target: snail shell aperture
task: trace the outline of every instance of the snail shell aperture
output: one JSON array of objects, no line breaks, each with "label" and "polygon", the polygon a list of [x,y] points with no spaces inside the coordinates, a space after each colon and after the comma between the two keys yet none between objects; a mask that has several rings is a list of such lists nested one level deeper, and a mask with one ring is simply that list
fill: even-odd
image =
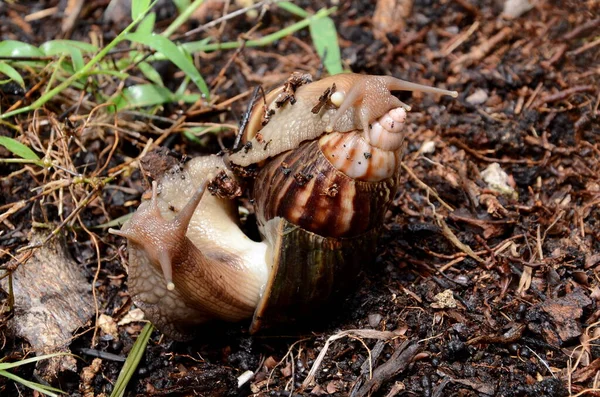
[{"label": "snail shell aperture", "polygon": [[[386,76],[343,74],[312,82],[294,75],[282,86],[270,92],[253,110],[244,139],[244,149],[225,157],[209,156],[193,159],[180,171],[166,174],[159,184],[153,182],[152,199],[143,203],[121,230],[111,232],[127,238],[129,257],[129,290],[135,302],[161,331],[177,339],[185,339],[195,325],[215,319],[237,321],[252,318],[251,332],[309,314],[319,305],[343,294],[352,284],[360,270],[374,260],[379,230],[397,189],[407,106],[390,93],[396,90],[421,91],[456,96],[454,92],[419,85]],[[263,240],[259,242],[252,241],[239,229],[235,201],[205,193],[207,186],[218,175],[234,182],[239,179],[233,171],[251,166],[258,167],[252,190],[258,224]]]}]

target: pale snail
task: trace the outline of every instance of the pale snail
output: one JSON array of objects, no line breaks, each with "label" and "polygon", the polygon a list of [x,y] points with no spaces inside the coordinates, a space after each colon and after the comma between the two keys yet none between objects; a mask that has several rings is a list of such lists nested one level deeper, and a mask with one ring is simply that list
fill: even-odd
[{"label": "pale snail", "polygon": [[[312,83],[306,76],[294,75],[285,84],[269,93],[253,110],[243,139],[244,149],[224,157],[214,155],[192,159],[182,170],[166,174],[158,185],[153,182],[152,199],[143,203],[121,230],[110,232],[127,238],[129,257],[129,289],[134,301],[161,331],[176,339],[186,338],[195,325],[215,319],[234,322],[252,318],[250,332],[308,314],[318,305],[343,292],[366,264],[374,260],[380,226],[397,189],[407,107],[390,92],[404,90],[457,96],[456,92],[415,84],[387,76],[339,74]],[[238,178],[234,172],[258,165],[253,186],[253,198],[262,242],[251,241],[239,227],[235,200],[204,194],[207,184],[217,177],[234,181]]]}]

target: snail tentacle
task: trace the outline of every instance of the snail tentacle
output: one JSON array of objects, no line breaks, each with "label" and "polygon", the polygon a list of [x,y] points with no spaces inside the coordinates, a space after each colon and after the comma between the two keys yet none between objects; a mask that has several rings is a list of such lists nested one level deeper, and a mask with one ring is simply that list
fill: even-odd
[{"label": "snail tentacle", "polygon": [[[332,102],[337,106],[337,103],[341,102],[333,117],[330,120],[326,128],[326,132],[331,132],[334,130],[334,126],[341,116],[345,114],[354,104],[362,100],[365,94],[365,79],[359,79],[352,87],[349,92],[345,93],[339,91],[335,93],[337,95]],[[363,126],[364,124],[364,120],[361,114],[361,119],[363,119]]]},{"label": "snail tentacle", "polygon": [[428,86],[415,83],[396,78],[392,76],[379,76],[385,83],[388,90],[393,91],[415,91],[434,94],[448,95],[454,98],[458,97],[458,92],[439,88],[437,87]]},{"label": "snail tentacle", "polygon": [[165,220],[161,214],[158,204],[157,181],[152,181],[152,197],[148,205],[135,213],[130,223],[130,227],[119,230],[109,229],[110,233],[124,237],[142,248],[146,253],[150,261],[159,264],[166,282],[167,290],[172,291],[175,287],[173,282],[172,255],[165,247],[175,247],[184,239],[192,214],[203,196],[205,184],[199,188],[194,197],[194,202],[190,201],[177,217],[170,221]]}]

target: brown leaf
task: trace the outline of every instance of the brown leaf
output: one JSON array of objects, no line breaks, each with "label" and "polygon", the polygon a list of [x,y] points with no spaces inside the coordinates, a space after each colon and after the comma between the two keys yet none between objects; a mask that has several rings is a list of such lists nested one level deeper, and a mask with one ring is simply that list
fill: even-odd
[{"label": "brown leaf", "polygon": [[575,291],[563,297],[555,299],[548,300],[542,304],[542,310],[550,315],[557,329],[557,331],[563,342],[580,336],[582,331],[579,319],[583,313],[583,308],[591,304],[591,299],[586,295],[584,291],[580,289],[576,289]]}]

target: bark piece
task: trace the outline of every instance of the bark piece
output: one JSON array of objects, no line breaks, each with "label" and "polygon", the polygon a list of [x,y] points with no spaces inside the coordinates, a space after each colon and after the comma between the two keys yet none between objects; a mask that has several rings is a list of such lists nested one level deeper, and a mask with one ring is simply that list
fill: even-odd
[{"label": "bark piece", "polygon": [[[47,354],[66,350],[71,340],[73,331],[83,326],[93,314],[94,307],[89,284],[79,266],[70,256],[63,241],[56,237],[37,250],[29,261],[19,266],[13,274],[14,316],[11,326],[17,335],[27,340],[37,354]],[[39,363],[38,368],[42,377],[51,383],[62,370],[76,370],[75,359],[70,356],[60,356]],[[34,234],[31,239],[32,244],[42,241],[46,236],[39,234]],[[3,288],[7,288],[7,281],[3,280]]]}]

